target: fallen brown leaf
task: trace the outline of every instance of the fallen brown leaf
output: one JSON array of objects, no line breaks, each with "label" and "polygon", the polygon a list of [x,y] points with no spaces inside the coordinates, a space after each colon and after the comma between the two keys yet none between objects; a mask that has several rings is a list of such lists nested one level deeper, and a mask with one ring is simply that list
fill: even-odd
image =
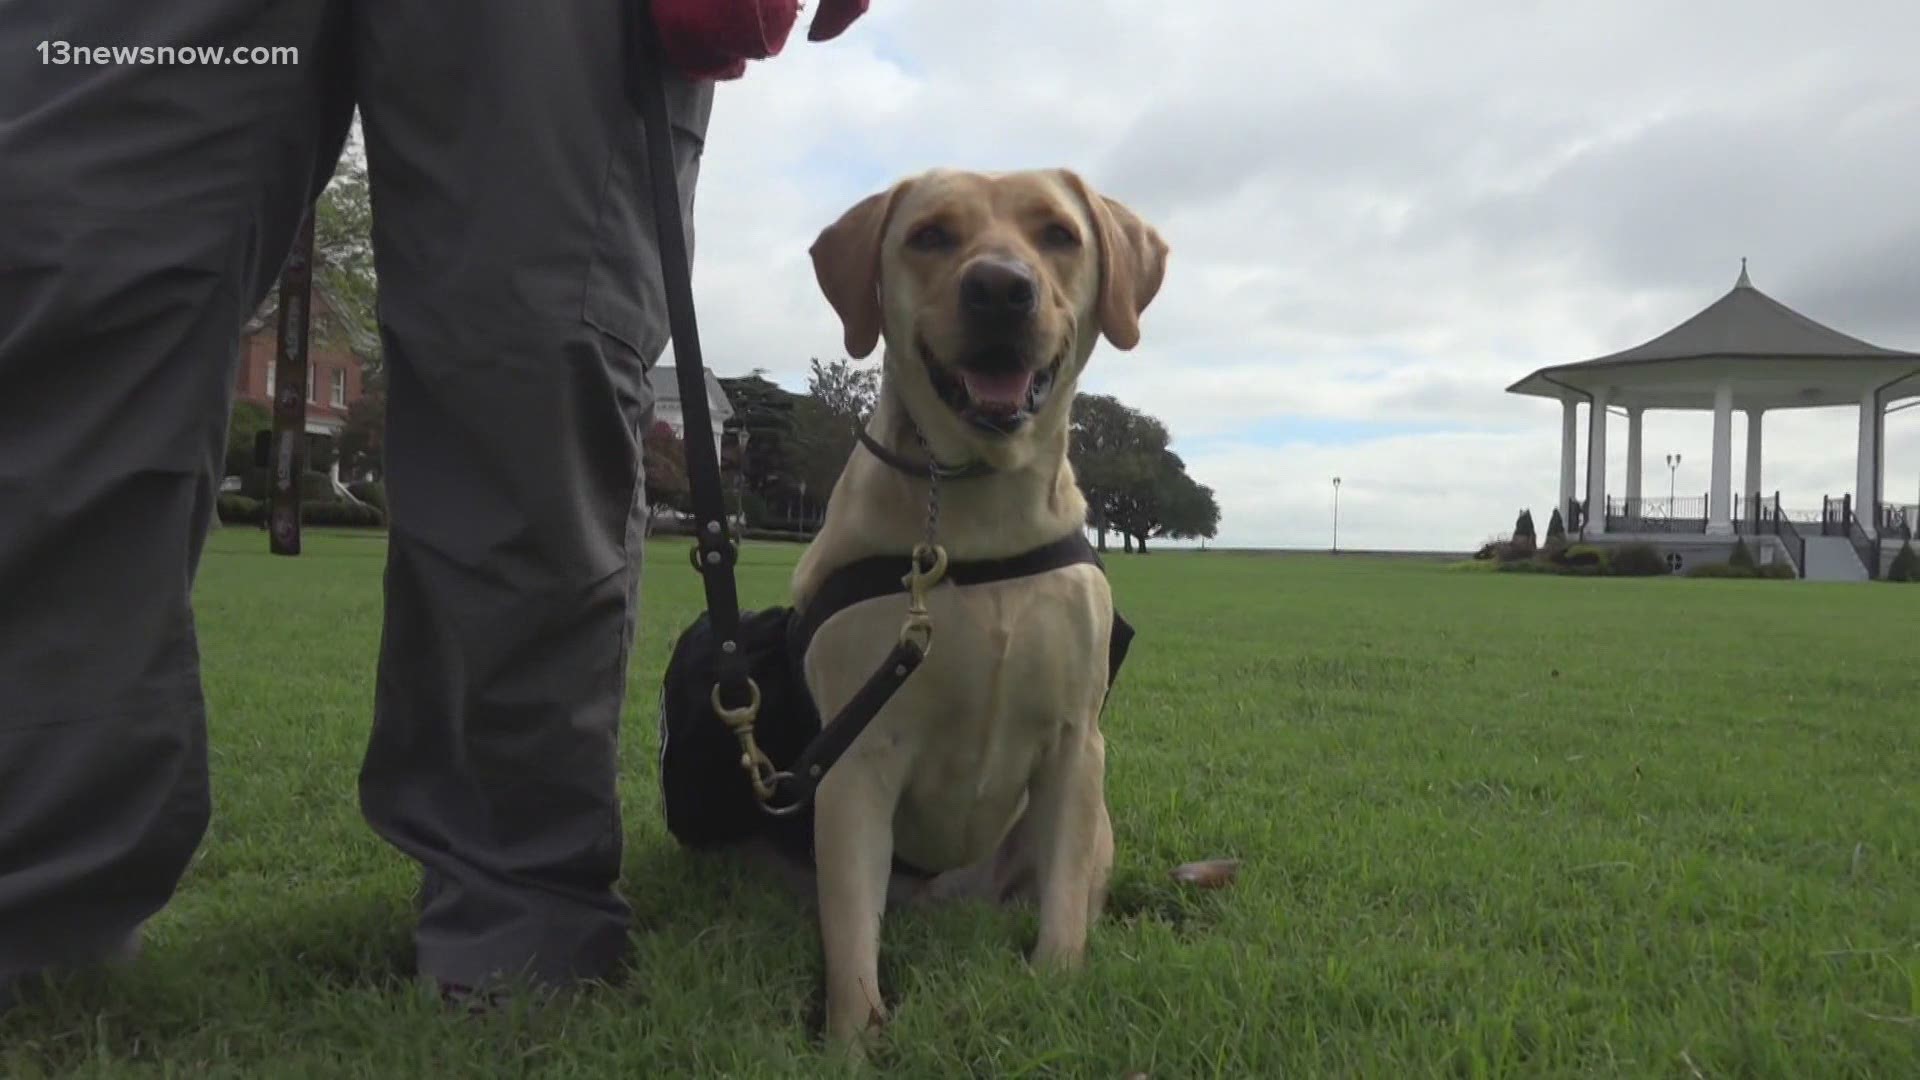
[{"label": "fallen brown leaf", "polygon": [[1238,871],[1240,860],[1228,858],[1207,860],[1187,863],[1175,868],[1171,875],[1174,880],[1204,888],[1219,888],[1231,884]]}]

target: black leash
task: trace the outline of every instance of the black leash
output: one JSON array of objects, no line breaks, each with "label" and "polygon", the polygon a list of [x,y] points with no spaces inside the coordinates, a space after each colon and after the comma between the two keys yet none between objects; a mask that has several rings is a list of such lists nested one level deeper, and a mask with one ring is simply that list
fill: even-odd
[{"label": "black leash", "polygon": [[762,809],[776,816],[791,815],[809,804],[819,780],[926,657],[932,632],[925,605],[926,593],[945,574],[946,554],[930,543],[915,552],[905,583],[911,596],[908,619],[897,644],[854,698],[808,745],[791,771],[778,770],[759,748],[753,734],[761,700],[739,644],[741,619],[734,570],[738,547],[728,528],[691,286],[691,273],[664,82],[667,72],[648,0],[636,0],[628,6],[630,43],[635,62],[628,64],[628,94],[642,118],[648,150],[649,180],[684,422],[683,433],[697,538],[693,564],[701,574],[709,618],[719,645],[711,704],[716,715],[741,741],[744,765]]}]

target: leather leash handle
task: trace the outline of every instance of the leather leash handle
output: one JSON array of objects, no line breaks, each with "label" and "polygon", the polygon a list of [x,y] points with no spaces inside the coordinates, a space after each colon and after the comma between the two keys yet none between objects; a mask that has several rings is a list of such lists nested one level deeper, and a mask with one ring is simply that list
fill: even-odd
[{"label": "leather leash handle", "polygon": [[728,528],[692,291],[690,262],[664,81],[670,69],[663,58],[649,0],[634,0],[629,4],[627,92],[642,120],[648,153],[648,178],[684,424],[683,440],[698,542],[693,556],[703,582],[710,620],[721,647],[717,662],[721,698],[730,707],[743,707],[749,700],[745,663],[737,644],[740,621],[738,597],[733,568],[738,550]]}]

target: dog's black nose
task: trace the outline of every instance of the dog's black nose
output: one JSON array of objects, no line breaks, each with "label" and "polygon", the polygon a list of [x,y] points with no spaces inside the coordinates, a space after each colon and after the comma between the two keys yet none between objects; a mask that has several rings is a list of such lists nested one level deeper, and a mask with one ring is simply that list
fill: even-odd
[{"label": "dog's black nose", "polygon": [[1023,323],[1033,315],[1037,306],[1037,288],[1034,273],[1025,263],[1012,259],[997,257],[984,257],[975,261],[963,274],[960,287],[963,311],[969,318],[996,325],[1009,326]]}]

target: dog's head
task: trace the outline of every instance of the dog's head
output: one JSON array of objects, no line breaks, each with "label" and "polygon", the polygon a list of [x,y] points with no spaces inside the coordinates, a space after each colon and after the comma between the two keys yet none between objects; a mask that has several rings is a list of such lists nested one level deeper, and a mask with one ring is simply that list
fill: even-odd
[{"label": "dog's head", "polygon": [[1160,288],[1169,249],[1158,233],[1122,204],[1099,194],[1067,169],[991,174],[938,170],[902,181],[859,202],[820,234],[810,250],[820,287],[843,323],[847,352],[856,359],[868,356],[884,336],[889,375],[921,430],[940,444],[963,441],[982,456],[1008,464],[1018,446],[1064,424],[1074,386],[1100,334],[1123,351],[1138,344],[1140,316]]}]

